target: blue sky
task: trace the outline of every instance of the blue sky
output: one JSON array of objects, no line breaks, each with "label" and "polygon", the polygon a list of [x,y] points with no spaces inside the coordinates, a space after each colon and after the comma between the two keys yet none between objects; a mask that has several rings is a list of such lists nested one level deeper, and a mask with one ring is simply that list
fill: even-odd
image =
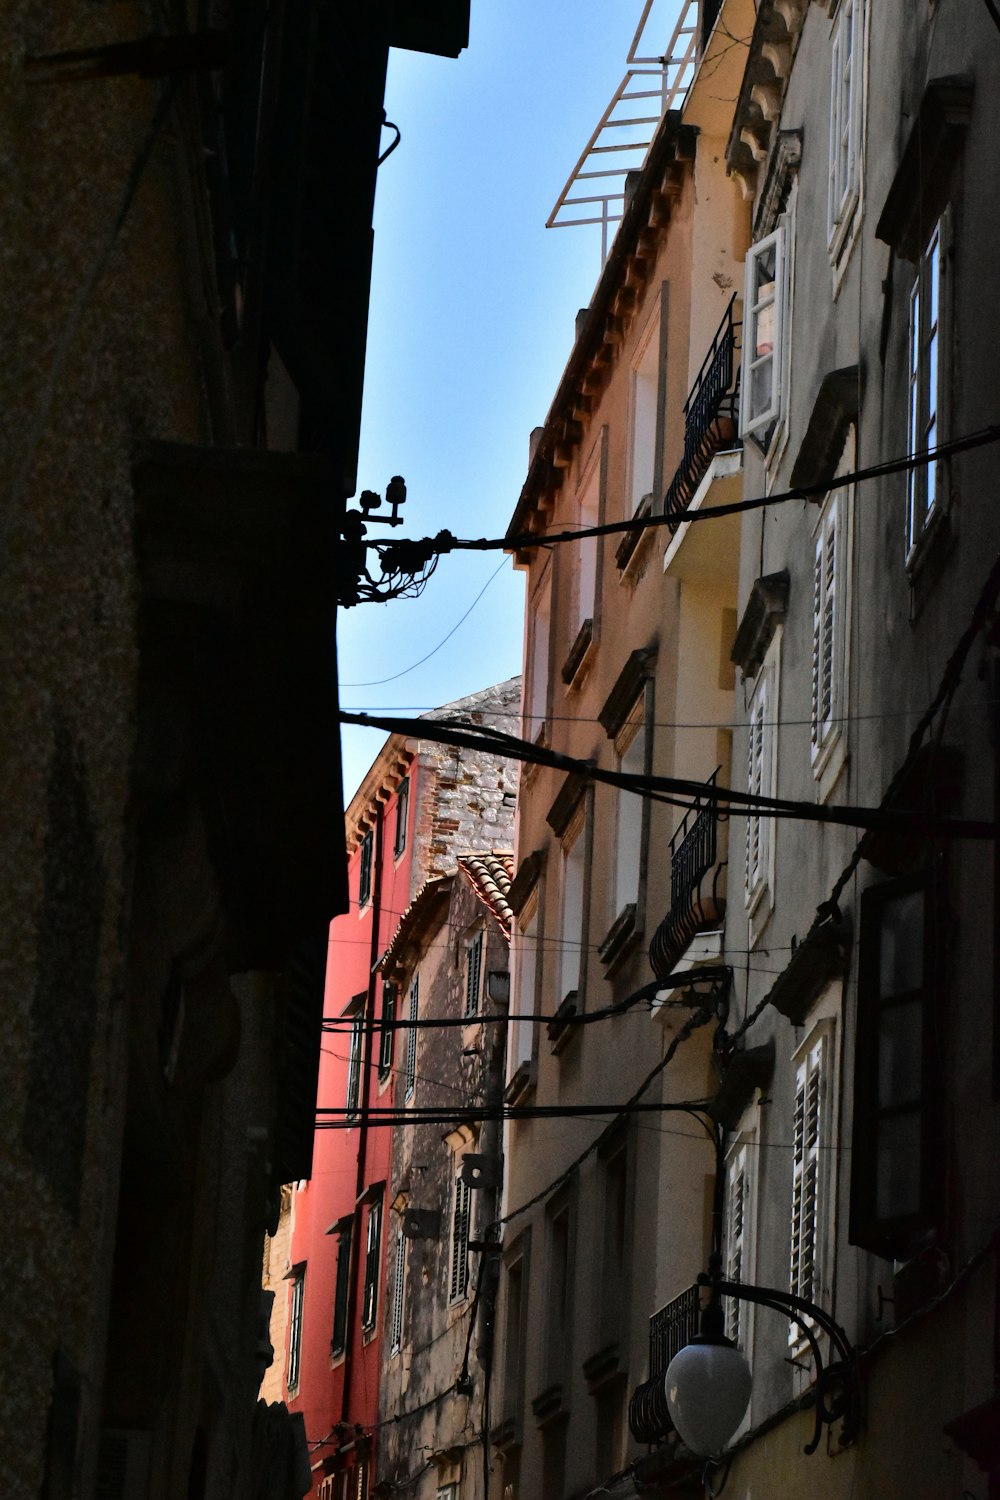
[{"label": "blue sky", "polygon": [[[526,473],[529,431],[542,423],[572,345],[575,314],[588,302],[601,266],[598,228],[546,230],[544,220],[620,79],[643,0],[473,0],[470,45],[457,61],[395,51],[391,54],[385,108],[402,132],[401,144],[380,169],[375,209],[375,247],[358,486],[382,491],[395,472],[407,479],[406,525],[390,535],[425,536],[447,527],[460,537],[504,534]],[[501,553],[444,557],[421,600],[362,605],[341,613],[338,637],[342,703],[345,708],[420,711],[468,693],[521,671],[523,583],[507,558],[469,617],[424,665],[406,671],[439,644],[501,564]],[[374,731],[346,727],[343,738],[345,799],[349,800],[382,742]],[[646,38],[665,48],[676,6],[661,0]]]}]

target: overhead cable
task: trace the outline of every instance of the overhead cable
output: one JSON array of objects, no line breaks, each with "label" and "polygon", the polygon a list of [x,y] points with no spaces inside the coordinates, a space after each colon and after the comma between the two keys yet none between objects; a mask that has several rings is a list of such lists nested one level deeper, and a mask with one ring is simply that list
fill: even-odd
[{"label": "overhead cable", "polygon": [[339,711],[339,721],[407,737],[418,737],[477,751],[490,744],[498,755],[573,773],[583,778],[690,811],[710,803],[718,807],[818,823],[871,829],[886,828],[932,836],[992,840],[997,837],[997,824],[990,820],[932,818],[874,807],[827,804],[759,795],[711,783],[676,777],[634,775],[602,768],[590,760],[584,760],[489,727],[458,720],[430,720],[354,714]]},{"label": "overhead cable", "polygon": [[[422,540],[418,545],[427,548],[433,546],[438,556],[461,550],[487,551],[496,550],[517,551],[602,536],[641,532],[657,527],[700,522],[769,507],[789,502],[823,498],[833,490],[874,479],[911,471],[973,449],[1000,441],[1000,424],[991,424],[973,432],[933,446],[817,482],[676,515],[659,514],[550,533],[527,533],[499,538],[459,539],[447,531],[439,532],[435,538]],[[376,550],[400,545],[389,540],[369,543]]]}]

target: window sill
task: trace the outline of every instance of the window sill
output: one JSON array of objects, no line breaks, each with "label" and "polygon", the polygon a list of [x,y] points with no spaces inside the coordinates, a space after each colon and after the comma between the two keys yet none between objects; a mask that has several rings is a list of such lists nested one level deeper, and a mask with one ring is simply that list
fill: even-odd
[{"label": "window sill", "polygon": [[577,1028],[567,1025],[567,1020],[577,1014],[579,995],[577,989],[569,991],[557,1008],[547,1027],[547,1035],[552,1045],[552,1052],[555,1056],[566,1047]]},{"label": "window sill", "polygon": [[568,1419],[569,1413],[563,1401],[563,1387],[561,1383],[553,1383],[531,1400],[531,1409],[539,1428],[544,1428],[555,1422]]},{"label": "window sill", "polygon": [[530,1060],[521,1063],[514,1072],[506,1086],[504,1093],[504,1101],[508,1104],[513,1104],[524,1101],[534,1092],[535,1084],[534,1069]]},{"label": "window sill", "polygon": [[582,622],[579,631],[562,668],[561,675],[564,684],[571,689],[581,684],[592,658],[592,649],[596,644],[594,621],[589,618]]},{"label": "window sill", "polygon": [[[637,528],[624,534],[615,553],[616,564],[623,579],[633,571],[633,565],[637,566],[639,555],[645,551],[646,545],[652,534],[652,528]],[[632,521],[639,522],[652,514],[653,495],[650,493],[642,497],[631,518]]]},{"label": "window sill", "polygon": [[822,804],[828,801],[834,790],[847,763],[848,757],[846,743],[843,735],[838,726],[829,736],[813,762],[812,771],[817,784],[817,800]]},{"label": "window sill", "polygon": [[599,956],[609,975],[632,952],[642,935],[642,929],[638,922],[636,903],[629,903],[615,920],[598,949]]}]

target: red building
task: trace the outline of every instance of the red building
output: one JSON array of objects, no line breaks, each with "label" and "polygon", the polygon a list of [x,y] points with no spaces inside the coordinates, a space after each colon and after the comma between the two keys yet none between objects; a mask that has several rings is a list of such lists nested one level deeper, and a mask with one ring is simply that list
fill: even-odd
[{"label": "red building", "polygon": [[[411,1004],[375,968],[420,886],[454,869],[456,853],[511,843],[518,767],[494,755],[392,736],[382,749],[346,812],[350,910],[331,923],[324,1015],[336,1028],[325,1035],[319,1070],[317,1130],[311,1179],[293,1192],[284,1350],[284,1383],[289,1409],[302,1413],[313,1461],[314,1493],[321,1500],[367,1500],[377,1429],[391,1130],[368,1123],[367,1108],[393,1106],[397,1078],[410,1064],[408,1041],[417,1031],[394,1032],[398,1007]],[[518,678],[447,705],[433,714],[510,729],[521,706]],[[346,1128],[324,1128],[324,1119],[344,1121],[343,1114],[325,1117],[321,1111],[347,1109]]]}]

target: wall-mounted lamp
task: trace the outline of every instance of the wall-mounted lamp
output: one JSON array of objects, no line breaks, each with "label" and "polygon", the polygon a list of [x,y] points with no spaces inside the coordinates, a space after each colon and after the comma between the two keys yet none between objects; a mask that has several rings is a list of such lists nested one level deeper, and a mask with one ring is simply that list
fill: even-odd
[{"label": "wall-mounted lamp", "polygon": [[[696,1455],[714,1458],[720,1454],[743,1418],[749,1404],[752,1383],[749,1365],[734,1343],[725,1336],[721,1296],[727,1296],[769,1307],[795,1321],[810,1346],[815,1364],[815,1425],[813,1437],[803,1450],[811,1455],[819,1446],[823,1426],[842,1420],[841,1446],[851,1443],[858,1433],[860,1401],[856,1354],[843,1329],[816,1304],[790,1293],[721,1280],[721,1257],[710,1256],[710,1271],[697,1277],[704,1299],[699,1334],[672,1359],[664,1378],[667,1403],[672,1422],[686,1446]],[[825,1365],[816,1330],[827,1335],[837,1359]]]}]

